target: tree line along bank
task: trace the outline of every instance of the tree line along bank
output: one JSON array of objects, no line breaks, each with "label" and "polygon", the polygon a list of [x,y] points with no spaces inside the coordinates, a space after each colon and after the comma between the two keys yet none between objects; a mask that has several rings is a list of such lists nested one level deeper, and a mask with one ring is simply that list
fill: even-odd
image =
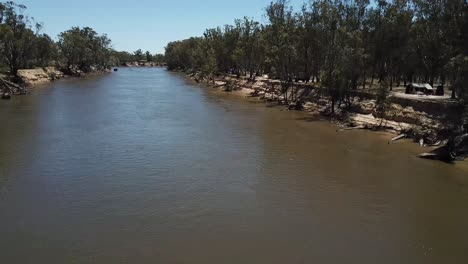
[{"label": "tree line along bank", "polygon": [[468,92],[468,5],[466,0],[398,0],[390,1],[380,0],[371,2],[367,0],[319,0],[306,2],[300,11],[295,11],[286,0],[276,0],[264,9],[267,20],[266,25],[249,18],[237,19],[233,25],[207,29],[202,36],[169,43],[165,54],[169,69],[176,69],[188,72],[196,72],[209,79],[220,73],[233,73],[253,77],[267,74],[272,78],[281,80],[283,93],[287,94],[293,87],[294,81],[315,82],[326,90],[331,102],[330,112],[334,112],[337,104],[349,105],[349,91],[365,88],[377,88],[376,96],[384,99],[379,100],[384,106],[387,93],[397,86],[406,85],[411,82],[428,83],[433,86],[442,86],[451,90],[451,96],[466,104]]},{"label": "tree line along bank", "polygon": [[0,2],[0,71],[15,77],[20,69],[28,69],[39,67],[55,66],[65,72],[72,74],[76,70],[85,72],[90,71],[94,68],[101,69],[105,69],[117,65],[124,65],[128,63],[139,62],[146,62],[163,63],[164,59],[163,55],[159,54],[153,55],[149,52],[144,53],[142,50],[137,50],[132,54],[128,52],[113,50],[111,41],[106,34],[100,34],[89,27],[74,27],[59,34],[56,42],[46,34],[42,33],[43,24],[37,22],[31,17],[25,15],[26,6],[18,4],[12,1]]},{"label": "tree line along bank", "polygon": [[[288,0],[274,0],[265,9],[266,24],[250,18],[236,19],[234,24],[206,29],[203,35],[169,43],[166,48],[165,58],[169,69],[182,71],[195,76],[197,80],[212,82],[226,76],[248,77],[253,82],[259,77],[278,80],[277,85],[265,88],[261,92],[273,93],[281,103],[297,105],[301,98],[298,94],[306,84],[317,92],[320,100],[328,100],[326,112],[332,116],[353,109],[363,98],[372,97],[375,104],[374,113],[377,118],[390,118],[392,95],[404,87],[438,87],[452,98],[438,101],[458,104],[457,111],[446,112],[447,118],[440,129],[456,135],[468,133],[468,6],[467,0],[320,0],[306,1],[300,10],[294,10]],[[413,101],[414,106],[422,101]]]}]

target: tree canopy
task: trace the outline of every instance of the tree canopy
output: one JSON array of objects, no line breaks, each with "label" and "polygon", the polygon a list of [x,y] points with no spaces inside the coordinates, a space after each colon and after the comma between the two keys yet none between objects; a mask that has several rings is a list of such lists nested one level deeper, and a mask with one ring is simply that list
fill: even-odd
[{"label": "tree canopy", "polygon": [[351,91],[371,84],[376,81],[389,89],[401,83],[412,82],[425,82],[434,85],[449,85],[452,89],[454,98],[463,99],[467,91],[466,72],[468,57],[468,5],[466,0],[379,0],[371,4],[369,0],[316,0],[305,3],[299,12],[294,10],[287,0],[274,0],[265,9],[267,23],[263,24],[248,18],[236,20],[233,25],[207,29],[202,36],[169,43],[166,48],[166,57],[169,69],[204,72],[210,74],[214,72],[232,72],[240,74],[250,74],[251,78],[260,74],[268,74],[286,84],[299,80],[316,82],[327,90],[331,100],[341,100]]},{"label": "tree canopy", "polygon": [[114,65],[122,65],[126,63],[144,60],[161,64],[164,62],[164,55],[160,54],[153,55],[148,51],[144,53],[141,49],[132,54],[125,52],[115,51],[112,47],[112,43],[106,34],[100,34],[90,27],[74,27],[59,34],[57,43],[49,35],[41,33],[43,25],[37,22],[32,18],[25,15],[26,6],[18,4],[12,1],[7,2],[0,2],[0,66],[5,65],[13,75],[16,75],[18,70],[37,67],[53,66],[64,67],[70,70],[71,67],[77,67],[84,71],[90,70],[91,65],[100,68],[104,68]]},{"label": "tree canopy", "polygon": [[105,35],[100,35],[91,28],[87,27],[84,28],[74,27],[73,28],[64,32],[60,33],[59,38],[58,45],[68,68],[69,68],[73,65],[77,65],[83,69],[92,65],[107,67],[109,61],[111,46],[111,40]]},{"label": "tree canopy", "polygon": [[48,61],[54,59],[57,54],[56,47],[53,41],[48,35],[40,33],[42,26],[40,23],[34,23],[34,19],[22,14],[26,8],[24,5],[20,5],[10,2],[0,3],[0,61],[6,64],[12,73],[16,74],[17,70],[21,68],[27,68],[35,65],[42,66],[48,63]]}]

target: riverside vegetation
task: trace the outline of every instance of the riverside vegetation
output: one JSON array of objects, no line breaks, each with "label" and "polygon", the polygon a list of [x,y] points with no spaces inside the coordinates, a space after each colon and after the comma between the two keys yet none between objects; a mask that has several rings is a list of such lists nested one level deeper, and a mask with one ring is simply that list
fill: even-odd
[{"label": "riverside vegetation", "polygon": [[128,65],[132,63],[137,66],[142,62],[157,64],[163,63],[163,54],[152,55],[149,51],[145,53],[141,50],[137,50],[133,54],[114,50],[111,41],[106,34],[100,34],[89,27],[74,27],[58,35],[58,41],[54,41],[48,34],[41,33],[44,26],[33,18],[25,15],[26,6],[9,1],[0,3],[0,70],[4,73],[3,77],[15,82],[24,82],[28,84],[34,84],[43,80],[53,80],[68,75],[75,76],[98,71],[106,71],[109,67],[117,65]]},{"label": "riverside vegetation", "polygon": [[[351,126],[374,128],[390,128],[416,140],[422,144],[443,145],[443,147],[423,156],[451,161],[468,154],[468,1],[460,0],[407,0],[387,1],[381,0],[371,3],[367,0],[319,0],[306,2],[299,11],[295,11],[287,0],[276,0],[265,8],[267,23],[263,24],[249,18],[237,19],[233,25],[207,29],[202,36],[168,43],[165,56],[169,69],[186,72],[197,80],[221,86],[226,90],[234,88],[252,88],[252,95],[285,104],[291,109],[303,109],[305,105],[312,110],[341,121]],[[450,96],[437,98],[433,96],[404,95],[401,90],[412,82],[429,84],[443,90],[450,90]]]}]

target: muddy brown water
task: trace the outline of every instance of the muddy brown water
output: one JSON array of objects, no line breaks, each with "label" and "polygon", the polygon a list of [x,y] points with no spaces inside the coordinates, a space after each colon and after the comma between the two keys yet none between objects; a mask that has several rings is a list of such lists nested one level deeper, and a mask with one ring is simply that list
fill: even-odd
[{"label": "muddy brown water", "polygon": [[468,168],[465,162],[452,165],[415,158],[422,148],[409,142],[386,143],[392,135],[362,131],[336,132],[336,126],[322,121],[308,120],[306,114],[279,110],[232,95],[198,87],[162,69],[135,69],[129,68],[101,77],[65,80],[34,90],[31,95],[0,102],[0,263],[367,263],[468,263]]}]

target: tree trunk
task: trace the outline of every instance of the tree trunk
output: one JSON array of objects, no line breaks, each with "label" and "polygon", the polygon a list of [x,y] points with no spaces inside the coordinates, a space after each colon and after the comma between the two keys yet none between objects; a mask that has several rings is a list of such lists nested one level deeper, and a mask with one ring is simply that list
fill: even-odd
[{"label": "tree trunk", "polygon": [[353,77],[352,82],[351,86],[352,84],[352,90],[357,90],[357,77]]},{"label": "tree trunk", "polygon": [[331,112],[334,116],[335,112],[335,99],[333,95],[331,100],[332,102],[331,108]]}]

